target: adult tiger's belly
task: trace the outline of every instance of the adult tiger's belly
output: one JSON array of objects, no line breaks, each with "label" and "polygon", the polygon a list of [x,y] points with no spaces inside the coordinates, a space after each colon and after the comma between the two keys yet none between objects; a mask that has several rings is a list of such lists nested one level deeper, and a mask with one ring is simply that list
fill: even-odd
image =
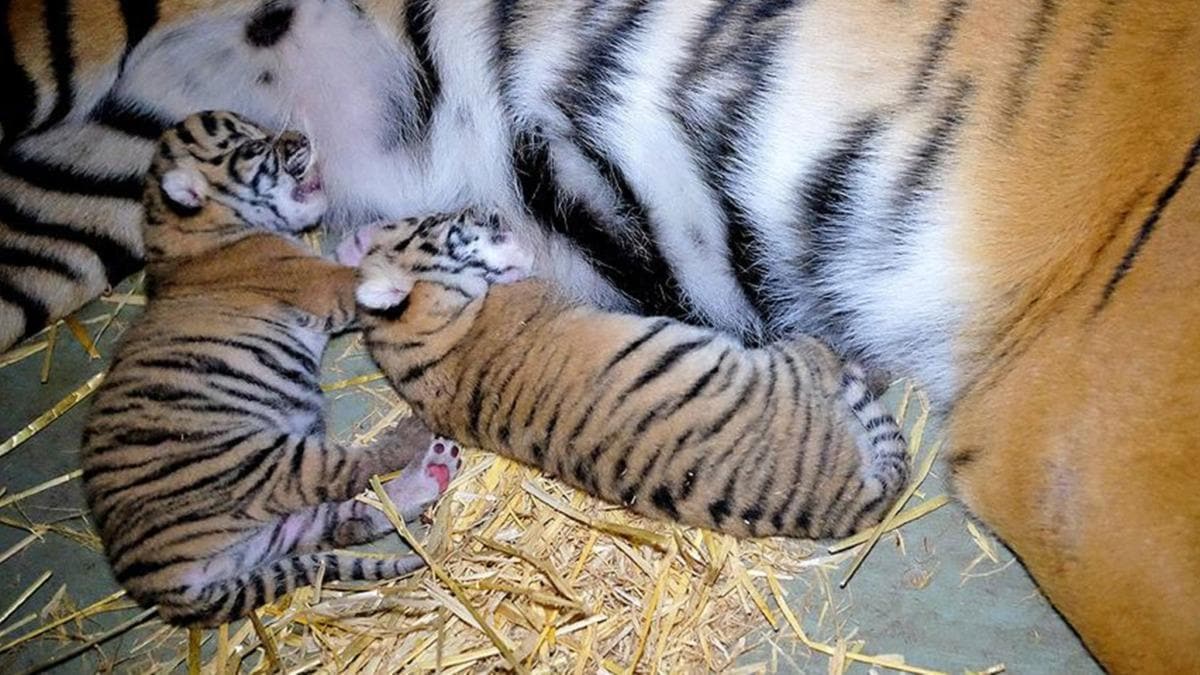
[{"label": "adult tiger's belly", "polygon": [[[601,131],[585,134],[586,120],[558,119],[536,85],[501,102],[493,45],[463,36],[485,34],[490,15],[454,3],[438,7],[455,47],[452,67],[441,68],[439,97],[418,137],[410,134],[415,78],[411,52],[386,27],[342,4],[299,0],[285,37],[268,48],[245,43],[239,26],[215,17],[140,46],[118,84],[118,97],[154,101],[169,116],[183,116],[196,106],[234,109],[264,123],[299,125],[313,138],[333,206],[327,228],[337,235],[364,221],[477,206],[501,209],[523,224],[519,233],[536,253],[537,270],[582,298],[647,314],[668,314],[754,338],[810,333],[882,370],[918,377],[936,400],[949,400],[955,388],[951,337],[959,332],[971,297],[956,243],[969,239],[971,188],[929,166],[919,181],[913,177],[926,138],[942,129],[941,107],[961,105],[964,93],[953,89],[874,125],[860,122],[863,110],[894,108],[896,68],[848,47],[846,55],[872,84],[853,100],[802,78],[824,47],[799,35],[790,41],[779,83],[758,103],[759,111],[725,157],[679,132],[672,114],[657,104],[655,73],[633,74],[620,84],[622,105],[610,110]],[[732,122],[719,116],[688,121],[700,138],[726,135]],[[702,87],[686,93],[701,110],[715,94]],[[514,81],[538,76],[532,68],[510,74]],[[731,167],[719,176],[711,174],[712,165]],[[530,57],[555,58],[549,50]]]}]

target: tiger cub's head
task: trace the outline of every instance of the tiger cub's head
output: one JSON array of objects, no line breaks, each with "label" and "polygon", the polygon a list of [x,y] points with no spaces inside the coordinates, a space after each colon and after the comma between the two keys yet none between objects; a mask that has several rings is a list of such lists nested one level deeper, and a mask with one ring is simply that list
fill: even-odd
[{"label": "tiger cub's head", "polygon": [[400,305],[417,281],[429,281],[456,289],[466,300],[484,295],[490,284],[513,282],[529,276],[533,259],[517,242],[511,231],[498,215],[482,215],[472,210],[462,212],[401,220],[364,227],[339,247],[338,256],[342,263],[360,266],[360,283],[356,295],[361,306],[375,310],[386,310]]},{"label": "tiger cub's head", "polygon": [[163,133],[145,185],[147,261],[192,255],[259,231],[294,233],[315,225],[328,208],[314,160],[314,152],[308,139],[298,131],[289,130],[276,134],[231,112],[209,111],[194,114]]}]

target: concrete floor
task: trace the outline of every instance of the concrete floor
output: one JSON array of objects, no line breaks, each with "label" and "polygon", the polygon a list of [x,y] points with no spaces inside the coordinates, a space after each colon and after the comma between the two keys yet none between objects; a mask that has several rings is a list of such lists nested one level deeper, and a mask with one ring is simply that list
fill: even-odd
[{"label": "concrete floor", "polygon": [[[903,654],[910,665],[954,673],[984,670],[1003,663],[1011,673],[1100,673],[1071,630],[1045,601],[1010,552],[997,545],[995,561],[980,557],[983,550],[968,528],[968,519],[960,507],[952,503],[884,538],[845,591],[836,589],[841,570],[829,571],[830,591],[808,579],[795,581],[789,593],[812,638],[833,643],[840,636],[864,641],[866,654]],[[101,554],[57,532],[48,532],[0,564],[0,612],[4,612],[46,570],[52,577],[0,626],[0,648],[48,621],[42,616],[6,634],[5,630],[46,605],[55,595],[79,608],[118,591]],[[14,434],[106,366],[106,358],[92,361],[64,328],[58,336],[48,383],[38,382],[45,352],[0,369],[0,443]],[[0,499],[76,470],[79,435],[87,406],[84,402],[0,460]],[[187,671],[179,655],[183,632],[164,633],[156,623],[131,632],[51,670],[64,673],[116,672],[149,672],[147,654],[155,653],[156,672]],[[89,532],[79,480],[72,480],[0,511],[0,557],[30,535],[19,523],[52,523],[80,534]],[[134,608],[103,615],[0,652],[0,673],[24,672],[79,644],[79,635],[92,635],[138,614]],[[808,652],[785,631],[763,630],[753,638],[762,644],[741,661],[779,672],[828,672],[829,658]],[[363,414],[364,400],[346,397],[332,404],[333,428],[346,428]],[[106,356],[127,320],[137,315],[136,307],[127,307],[108,330],[98,348]],[[926,499],[945,492],[937,466],[921,490]],[[107,315],[115,306],[99,301],[80,314],[84,319]],[[822,606],[832,600],[823,620],[818,621]],[[847,672],[870,672],[858,665]]]}]

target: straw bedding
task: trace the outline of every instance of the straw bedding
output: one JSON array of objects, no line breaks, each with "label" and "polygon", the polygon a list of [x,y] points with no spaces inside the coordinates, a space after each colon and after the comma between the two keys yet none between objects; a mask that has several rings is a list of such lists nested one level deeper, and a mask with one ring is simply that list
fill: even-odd
[{"label": "straw bedding", "polygon": [[[317,584],[261,609],[252,620],[210,631],[188,631],[163,625],[118,592],[80,610],[62,590],[38,611],[27,601],[52,577],[49,569],[6,607],[0,607],[0,660],[37,640],[62,641],[47,667],[87,651],[117,670],[223,673],[240,672],[450,673],[507,670],[518,672],[758,672],[810,667],[813,655],[822,654],[830,672],[840,672],[853,663],[917,673],[934,672],[905,664],[902,656],[864,654],[864,644],[839,624],[833,587],[848,580],[883,533],[939,508],[948,501],[944,495],[914,495],[936,456],[937,446],[923,442],[927,410],[909,387],[897,414],[913,412],[918,421],[910,432],[917,480],[887,521],[874,530],[830,548],[795,540],[743,540],[640,518],[546,478],[537,471],[481,451],[467,452],[464,470],[414,533],[397,521],[400,536],[428,561],[428,568],[400,581],[365,585]],[[103,378],[53,369],[54,342],[74,339],[89,353],[106,352],[145,298],[134,281],[106,298],[87,317],[53,328],[0,359],[0,367],[40,357],[42,378],[72,381],[71,393],[0,446],[2,458],[85,399]],[[409,411],[374,371],[356,335],[336,341],[326,357],[326,391],[335,414],[344,441],[365,443]],[[0,486],[0,524],[27,530],[28,537],[0,555],[0,575],[4,562],[47,533],[66,536],[94,553],[99,543],[90,531],[20,518],[20,502],[79,478],[76,471],[32,487]],[[382,490],[358,497],[388,511]],[[92,620],[123,609],[121,622]],[[384,540],[371,550],[390,550],[403,544]],[[980,534],[984,563],[990,542]],[[112,646],[119,637],[119,657]]]}]

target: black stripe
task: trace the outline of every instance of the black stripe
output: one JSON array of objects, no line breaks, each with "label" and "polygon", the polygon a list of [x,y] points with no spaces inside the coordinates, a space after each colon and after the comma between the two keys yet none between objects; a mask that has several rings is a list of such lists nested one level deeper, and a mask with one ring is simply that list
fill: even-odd
[{"label": "black stripe", "polygon": [[392,382],[398,387],[410,384],[424,375],[429,370],[437,366],[445,357],[444,353],[433,359],[415,364],[391,377]]},{"label": "black stripe", "polygon": [[[795,0],[768,0],[750,8],[745,16],[732,15],[746,3],[728,2],[718,5],[705,20],[703,32],[691,46],[691,58],[680,77],[675,99],[681,103],[673,111],[694,162],[701,168],[703,180],[715,196],[726,227],[726,242],[736,283],[760,319],[770,318],[772,306],[768,293],[767,266],[762,263],[769,247],[759,240],[751,218],[736,197],[735,171],[743,158],[744,150],[757,141],[749,137],[757,127],[753,114],[771,93],[776,81],[771,77],[779,48],[790,35],[783,24],[774,20],[796,5]],[[730,77],[740,84],[736,88],[713,101],[711,91],[726,91]],[[738,34],[726,36],[724,50],[712,44],[721,30]],[[712,115],[696,112],[711,109],[715,102],[720,110]]]},{"label": "black stripe", "polygon": [[256,606],[268,601],[267,590],[262,569],[257,569],[250,573],[250,578],[254,586],[254,605]]},{"label": "black stripe", "polygon": [[[881,128],[880,119],[874,114],[850,124],[844,135],[835,143],[833,152],[820,161],[805,184],[806,188],[800,197],[809,227],[809,239],[828,241],[835,239],[834,230],[840,228],[840,221],[850,214],[856,181],[866,170],[866,161],[870,156],[871,145],[880,134]],[[814,251],[814,256],[821,256],[821,251]]]},{"label": "black stripe", "polygon": [[547,143],[537,133],[523,132],[518,134],[513,150],[513,167],[525,207],[544,227],[565,237],[578,248],[604,278],[625,297],[638,305],[642,313],[672,316],[682,319],[686,314],[686,308],[680,304],[678,291],[670,286],[670,274],[662,260],[655,264],[638,255],[635,247],[626,247],[608,229],[599,217],[586,205],[559,187]]},{"label": "black stripe", "polygon": [[[319,407],[304,399],[291,396],[282,390],[276,389],[262,389],[255,383],[240,378],[235,380],[235,385],[228,385],[210,381],[207,385],[213,392],[223,394],[243,404],[257,404],[269,410],[285,409],[294,412],[305,412],[314,413],[318,411]],[[183,373],[188,373],[186,362],[179,364],[186,367],[177,369]],[[242,390],[238,386],[249,386],[255,390],[250,392]],[[156,364],[146,363],[148,367],[161,366],[165,364]]]},{"label": "black stripe", "polygon": [[142,559],[129,564],[114,566],[114,576],[119,582],[124,583],[137,578],[146,576],[178,564],[194,562],[193,558],[185,556],[174,556],[152,560]]},{"label": "black stripe", "polygon": [[1027,29],[1020,39],[1020,58],[1005,86],[1005,103],[1002,109],[1008,130],[1010,130],[1017,117],[1021,115],[1028,98],[1032,73],[1040,61],[1054,27],[1059,7],[1059,0],[1042,0]]},{"label": "black stripe", "polygon": [[793,460],[792,469],[787,483],[790,487],[790,495],[771,516],[771,522],[777,532],[783,530],[785,523],[785,516],[795,501],[804,477],[804,465],[810,450],[809,446],[812,429],[813,402],[812,397],[803,396],[800,366],[786,350],[780,352],[787,366],[787,370],[792,377],[792,384],[790,402],[793,409],[802,408],[803,418],[799,424],[801,436],[794,444],[796,451],[787,454]]},{"label": "black stripe", "polygon": [[486,385],[491,394],[489,398],[494,404],[481,416],[475,424],[481,435],[493,438],[498,437],[491,433],[492,426],[498,417],[503,418],[500,413],[503,396],[507,393],[513,379],[520,370],[527,365],[520,357],[508,359],[508,369],[501,375],[497,373],[491,374]]},{"label": "black stripe", "polygon": [[70,0],[45,0],[45,17],[51,57],[51,66],[56,82],[56,103],[50,114],[33,132],[46,129],[60,122],[70,111],[74,102],[72,75],[75,69],[75,61],[72,53]]},{"label": "black stripe", "polygon": [[[774,493],[776,484],[779,478],[780,458],[787,451],[775,445],[774,441],[777,436],[773,432],[781,420],[790,419],[794,406],[789,406],[788,415],[779,415],[780,405],[786,403],[780,389],[779,379],[780,375],[775,352],[767,352],[768,362],[767,382],[764,391],[768,404],[764,413],[749,419],[750,428],[757,432],[753,443],[743,439],[742,443],[751,448],[758,447],[757,456],[742,458],[737,467],[738,476],[754,467],[760,467],[765,463],[767,467],[765,474],[759,473],[759,479],[765,477],[765,484],[751,485],[749,479],[737,478],[744,494],[755,494],[754,506],[742,512],[741,517],[751,523],[751,531],[757,536],[760,531],[758,524],[765,514],[765,503]],[[786,443],[792,443],[790,437]]]},{"label": "black stripe", "polygon": [[1124,0],[1103,0],[1102,4],[1088,20],[1086,37],[1081,46],[1074,51],[1071,60],[1071,66],[1068,73],[1059,84],[1055,95],[1064,120],[1068,118],[1074,110],[1078,95],[1084,88],[1086,82],[1095,69],[1097,56],[1103,51],[1114,32],[1113,27],[1118,9]]},{"label": "black stripe", "polygon": [[497,432],[496,438],[503,447],[511,447],[511,431],[515,416],[516,409],[525,393],[530,386],[538,386],[537,379],[526,376],[517,388],[515,392],[510,396],[510,402],[504,414],[500,416],[502,421]]},{"label": "black stripe", "polygon": [[86,273],[75,268],[65,261],[42,252],[0,245],[0,266],[32,268],[59,275],[76,282],[82,282],[86,280]]},{"label": "black stripe", "polygon": [[[176,384],[160,383],[155,383],[133,388],[123,393],[125,397],[131,399],[142,399],[157,403],[177,404],[184,401],[203,401],[207,399],[198,392],[182,388]],[[110,390],[116,390],[117,384],[114,377],[110,377],[107,383]]]},{"label": "black stripe", "polygon": [[[484,396],[484,382],[488,375],[492,366],[497,365],[494,359],[482,365],[475,370],[475,378],[470,396],[468,400],[467,411],[469,430],[476,438],[481,437],[481,419],[483,414]],[[465,368],[461,377],[464,377],[471,371]],[[457,390],[462,391],[459,386]]]},{"label": "black stripe", "polygon": [[[509,79],[509,65],[517,52],[513,39],[513,30],[518,18],[524,16],[516,12],[517,6],[521,0],[498,0],[494,3],[495,9],[495,23],[498,33],[496,40],[497,51],[494,57],[502,88],[506,85]],[[502,92],[501,101],[509,101],[506,90]]]},{"label": "black stripe", "polygon": [[[255,471],[264,467],[264,463],[278,450],[278,445],[272,444],[243,457],[243,462],[226,472],[216,472],[197,480],[187,483],[180,481],[173,482],[169,489],[170,494],[178,494],[197,493],[203,490],[210,493],[225,488],[237,485],[248,479]],[[138,482],[144,485],[147,481],[143,479]],[[187,478],[183,474],[177,478]],[[160,498],[164,495],[153,495]]]},{"label": "black stripe", "polygon": [[684,318],[687,314],[687,302],[682,293],[680,286],[654,237],[649,221],[648,210],[621,169],[596,149],[586,139],[580,138],[577,146],[593,164],[599,174],[607,183],[617,197],[619,215],[626,223],[628,229],[622,233],[617,246],[629,242],[632,233],[636,233],[639,244],[634,248],[624,245],[626,258],[637,257],[651,280],[651,286],[639,285],[640,293],[635,297],[648,314]]},{"label": "black stripe", "polygon": [[[126,481],[120,485],[97,491],[94,495],[94,499],[102,499],[117,493],[130,494],[154,482],[176,478],[180,483],[204,468],[202,464],[205,460],[227,456],[255,436],[257,432],[244,433],[219,443],[207,444],[207,439],[200,437],[188,440],[186,446],[179,439],[179,433],[175,432],[173,440],[170,433],[164,432],[156,439],[153,431],[132,429],[122,435],[135,442],[123,443],[123,449],[133,445],[146,448],[169,443],[178,457],[172,461],[160,464],[153,471],[141,476],[135,481]],[[122,464],[106,464],[97,468],[95,475],[119,471],[129,473],[153,463],[162,456],[156,454],[154,460]],[[267,456],[286,441],[286,437],[280,436],[264,450],[258,450],[258,457]],[[146,540],[170,527],[153,528],[141,533],[141,539]],[[219,471],[208,474],[210,480],[220,478],[228,473]],[[186,492],[170,487],[171,493],[182,494]],[[245,471],[246,466],[244,462],[237,466]],[[188,468],[193,469],[187,473],[181,473]]]},{"label": "black stripe", "polygon": [[[246,432],[217,443],[212,442],[215,438],[228,434],[230,429],[221,429],[210,432],[189,430],[154,431],[131,429],[121,433],[115,440],[121,445],[111,445],[103,448],[92,446],[89,451],[93,458],[88,467],[87,474],[91,480],[112,472],[129,473],[163,461],[159,454],[142,451],[134,453],[139,458],[131,462],[100,462],[95,459],[98,455],[115,450],[124,450],[130,445],[152,446],[160,444],[175,444],[176,449],[185,441],[188,449],[180,458],[159,467],[157,472],[164,476],[173,474],[186,468],[199,466],[202,461],[227,455],[240,445],[259,433],[255,431]],[[123,492],[128,488],[122,487],[96,492],[95,497],[102,498],[112,493]],[[154,439],[156,431],[163,435]],[[181,438],[186,433],[186,441]]]},{"label": "black stripe", "polygon": [[[546,442],[547,449],[553,452],[556,448],[553,437],[559,421],[563,405],[565,399],[560,399],[555,405],[555,407],[548,420],[544,434],[544,438]],[[553,468],[548,465],[540,465],[547,470],[553,470]],[[554,453],[559,455],[560,466],[563,453]]]},{"label": "black stripe", "polygon": [[[185,145],[189,146],[193,146],[197,144],[197,140],[190,130],[186,121],[177,124],[172,127],[173,133],[178,140]],[[207,127],[212,124],[213,120],[212,116],[207,114],[202,114],[199,119],[203,127]],[[234,182],[239,182],[237,178],[233,177]],[[210,134],[216,134],[214,129]],[[167,147],[165,144],[161,147]],[[226,167],[227,172],[229,167]]]},{"label": "black stripe", "polygon": [[794,265],[817,291],[812,293],[813,311],[822,317],[821,324],[828,335],[845,335],[847,303],[835,295],[822,280],[829,279],[835,261],[844,254],[845,220],[851,214],[861,178],[874,158],[872,147],[882,130],[880,117],[870,115],[852,123],[834,145],[832,152],[818,162],[808,178],[803,183],[798,199],[801,214],[793,231],[803,255]]},{"label": "black stripe", "polygon": [[768,298],[767,266],[762,263],[768,246],[757,237],[757,230],[753,227],[750,216],[741,205],[730,193],[731,189],[727,186],[720,191],[719,204],[726,226],[728,248],[735,280],[760,320],[765,320],[771,316],[771,304]]},{"label": "black stripe", "polygon": [[908,89],[908,96],[911,101],[916,102],[922,100],[926,94],[944,60],[947,51],[956,33],[962,16],[967,6],[967,0],[949,0],[944,4],[942,13],[935,28],[925,41],[925,51],[922,57],[913,80]]},{"label": "black stripe", "polygon": [[14,142],[32,123],[37,106],[37,90],[33,81],[26,71],[17,63],[15,53],[15,43],[9,25],[10,0],[0,0],[0,42],[0,91],[4,92],[4,104],[0,106],[0,151],[4,150]]},{"label": "black stripe", "polygon": [[[312,373],[317,372],[320,366],[318,358],[312,354],[307,346],[303,344],[294,330],[290,330],[285,327],[285,331],[278,338],[260,335],[253,338],[264,342],[278,349],[292,359],[301,364],[306,371]],[[282,337],[292,341],[291,346],[284,342]]]},{"label": "black stripe", "polygon": [[709,334],[697,339],[676,344],[660,355],[652,365],[640,374],[638,378],[623,391],[619,397],[620,402],[635,393],[666,373],[685,357],[708,346],[715,340],[717,336]]},{"label": "black stripe", "polygon": [[213,345],[248,352],[263,366],[285,382],[301,385],[312,381],[316,375],[314,369],[307,367],[313,363],[310,358],[300,361],[306,366],[301,368],[293,368],[285,364],[263,347],[248,341],[259,336],[241,336],[237,338],[219,338],[203,336],[180,336],[171,339],[168,344],[179,344],[191,346],[200,345]]},{"label": "black stripe", "polygon": [[39,299],[31,296],[16,286],[6,282],[4,279],[0,279],[0,300],[13,306],[22,312],[24,319],[23,329],[18,339],[23,339],[39,331],[49,323],[50,313],[49,307]]},{"label": "black stripe", "polygon": [[262,49],[272,47],[285,37],[290,29],[294,18],[295,8],[289,5],[276,2],[268,2],[255,14],[247,24],[245,30],[245,40],[251,46]]},{"label": "black stripe", "polygon": [[1105,309],[1119,285],[1132,269],[1140,253],[1156,230],[1164,212],[1191,175],[1200,157],[1200,137],[1198,137],[1190,149],[1183,165],[1163,192],[1159,195],[1151,212],[1146,218],[1134,239],[1106,284],[1100,300],[1094,309],[1093,314],[1097,314]]},{"label": "black stripe", "polygon": [[705,17],[703,30],[699,38],[692,43],[694,59],[693,64],[701,58],[708,50],[709,46],[721,30],[727,25],[732,13],[742,4],[742,0],[723,0],[720,4],[716,5],[711,13]]},{"label": "black stripe", "polygon": [[139,255],[125,245],[107,235],[75,228],[63,224],[43,222],[23,211],[0,195],[0,222],[10,230],[33,237],[39,237],[81,245],[99,257],[101,263],[104,267],[108,282],[114,285],[141,267],[142,261]]},{"label": "black stripe", "polygon": [[725,520],[731,512],[730,500],[732,489],[732,485],[727,482],[721,498],[710,503],[708,507],[709,513],[713,523],[720,528]]},{"label": "black stripe", "polygon": [[158,0],[119,0],[120,10],[125,23],[126,33],[126,43],[121,62],[121,69],[123,70],[129,54],[136,48],[159,20]]},{"label": "black stripe", "polygon": [[673,496],[668,485],[661,484],[652,492],[651,499],[654,505],[669,516],[673,520],[679,520],[680,515]]},{"label": "black stripe", "polygon": [[603,110],[621,98],[616,76],[628,74],[628,69],[623,62],[627,55],[624,47],[644,26],[644,19],[652,0],[633,0],[625,5],[620,15],[607,30],[598,31],[594,38],[585,46],[580,49],[580,53],[588,55],[577,68],[561,79],[570,88],[559,93],[555,98],[557,104],[575,124],[587,125]]},{"label": "black stripe", "polygon": [[106,127],[130,136],[156,141],[173,122],[148,110],[141,104],[109,96],[100,102],[91,114],[92,120]]},{"label": "black stripe", "polygon": [[811,510],[814,505],[814,500],[820,488],[832,478],[829,473],[830,463],[829,455],[832,450],[834,426],[832,420],[826,420],[825,431],[819,445],[818,458],[815,469],[815,475],[808,489],[801,489],[797,485],[798,491],[804,496],[795,519],[795,533],[808,535],[812,535],[813,519],[813,514]]},{"label": "black stripe", "polygon": [[20,151],[15,149],[0,156],[0,170],[17,177],[32,186],[45,190],[80,195],[141,201],[143,189],[142,175],[97,176],[79,168],[24,156]]},{"label": "black stripe", "polygon": [[797,0],[762,0],[759,4],[753,8],[750,17],[754,23],[761,23],[770,21],[780,16],[797,4]]},{"label": "black stripe", "polygon": [[[707,416],[706,419],[711,420],[706,426],[689,430],[686,436],[692,447],[699,447],[719,435],[738,414],[746,410],[746,404],[758,388],[761,379],[757,369],[751,368],[750,374],[732,404],[720,412]],[[720,467],[732,455],[736,448],[731,444],[716,458],[706,455],[699,456],[684,475],[693,477],[699,474],[703,464],[708,463],[714,467]],[[690,487],[681,495],[681,499],[687,499],[690,493]],[[735,366],[728,371],[733,375],[741,363],[735,362]]]},{"label": "black stripe", "polygon": [[[204,111],[199,116],[199,120],[203,129],[208,136],[213,137],[218,136],[220,129],[217,122],[217,117],[214,111]],[[225,132],[236,138],[241,135],[228,118],[222,119]],[[189,133],[185,136],[187,129],[185,125],[180,125],[181,138],[185,143],[190,144],[195,143],[195,139]]]},{"label": "black stripe", "polygon": [[[757,369],[751,368],[751,372],[736,398],[733,404],[729,405],[720,413],[714,416],[715,421],[710,423],[699,432],[698,443],[705,443],[720,434],[725,428],[740,412],[745,411],[745,406],[760,384],[761,377]],[[722,461],[734,450],[731,448],[726,450],[718,461]]]},{"label": "black stripe", "polygon": [[[696,380],[686,393],[674,400],[669,406],[661,406],[654,416],[666,419],[697,398],[720,371],[724,365],[725,359],[730,355],[730,350],[726,349],[721,355],[713,366]],[[639,432],[646,430],[639,425]]]},{"label": "black stripe", "polygon": [[404,141],[411,141],[421,137],[426,133],[437,103],[441,95],[441,80],[432,53],[430,39],[434,7],[430,0],[410,0],[405,6],[405,29],[410,41],[418,67],[417,80],[412,89],[417,105],[412,126],[402,132]]},{"label": "black stripe", "polygon": [[[248,609],[247,590],[246,586],[235,581],[232,581],[236,588],[236,592],[233,597],[227,611],[223,616],[227,618],[239,618],[245,614]],[[227,591],[224,595],[228,596]],[[224,609],[225,605],[221,607]]]},{"label": "black stripe", "polygon": [[967,120],[969,104],[975,92],[974,82],[964,77],[957,81],[952,91],[946,98],[932,125],[925,132],[908,165],[900,174],[893,203],[893,207],[899,217],[903,217],[906,210],[921,199],[928,191],[947,157],[951,153],[957,133]]},{"label": "black stripe", "polygon": [[[856,469],[850,469],[850,471],[842,476],[838,491],[830,500],[825,503],[822,512],[814,515],[824,533],[828,536],[844,536],[844,532],[834,529],[852,507],[864,488],[863,476]],[[856,515],[861,512],[856,510]],[[853,492],[847,492],[850,488]]]},{"label": "black stripe", "polygon": [[665,319],[657,319],[652,322],[649,329],[636,339],[631,342],[624,347],[608,362],[603,370],[605,372],[610,370],[621,362],[667,328],[673,325],[672,321]]}]

